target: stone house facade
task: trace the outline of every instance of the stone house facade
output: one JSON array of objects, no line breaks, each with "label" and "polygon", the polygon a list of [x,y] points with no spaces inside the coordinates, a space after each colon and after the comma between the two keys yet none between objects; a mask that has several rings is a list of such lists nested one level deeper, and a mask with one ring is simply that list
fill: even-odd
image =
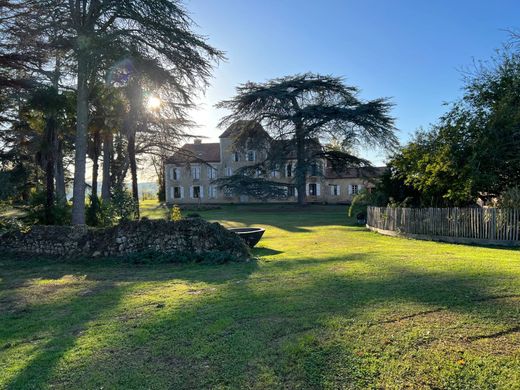
[{"label": "stone house facade", "polygon": [[[236,123],[221,134],[218,143],[204,143],[200,140],[184,145],[181,150],[165,161],[165,178],[166,198],[167,204],[256,203],[260,201],[246,196],[240,196],[220,190],[213,182],[215,179],[230,176],[242,167],[256,164],[266,157],[263,147],[257,147],[251,146],[239,149],[235,148]],[[385,167],[378,167],[370,169],[356,168],[347,169],[340,173],[333,171],[326,160],[316,162],[316,169],[311,169],[307,177],[306,190],[306,202],[346,204],[351,202],[353,197],[363,188],[372,189],[375,181],[384,171]],[[257,173],[271,180],[283,183],[294,183],[294,168],[296,163],[289,155],[280,169],[269,172]],[[285,203],[296,202],[297,192],[296,188],[290,188],[287,199],[271,201]]]}]

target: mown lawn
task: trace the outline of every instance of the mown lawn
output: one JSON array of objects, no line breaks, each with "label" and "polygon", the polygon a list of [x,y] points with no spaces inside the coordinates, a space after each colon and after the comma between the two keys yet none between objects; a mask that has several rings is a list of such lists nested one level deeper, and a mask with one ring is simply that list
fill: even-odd
[{"label": "mown lawn", "polygon": [[[422,242],[380,236],[352,225],[342,207],[311,206],[304,210],[275,206],[233,206],[199,213],[206,218],[230,225],[266,225],[267,231],[255,252],[258,260],[247,263],[215,266],[158,264],[152,265],[125,264],[117,261],[99,261],[59,263],[52,260],[17,260],[3,256],[0,262],[0,388],[172,389],[225,388],[307,388],[356,389],[375,388],[520,389],[520,251]],[[148,215],[160,216],[164,210],[149,204]]]}]

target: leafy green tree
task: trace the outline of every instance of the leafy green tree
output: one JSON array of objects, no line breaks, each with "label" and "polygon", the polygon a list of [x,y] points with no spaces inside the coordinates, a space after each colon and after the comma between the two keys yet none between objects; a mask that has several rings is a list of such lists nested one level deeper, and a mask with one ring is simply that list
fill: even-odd
[{"label": "leafy green tree", "polygon": [[[317,140],[330,142],[334,140],[344,146],[363,145],[393,149],[398,143],[395,135],[394,120],[390,115],[392,104],[386,98],[364,101],[358,97],[358,88],[344,84],[342,78],[309,73],[273,79],[264,83],[249,82],[238,87],[236,96],[220,103],[216,107],[230,109],[231,113],[222,119],[221,125],[228,125],[241,120],[262,124],[275,142],[268,145],[270,151],[262,165],[268,170],[280,165],[280,160],[293,153],[296,161],[295,178],[295,185],[298,191],[298,203],[302,205],[305,201],[306,176],[319,159],[327,158],[335,167],[344,168],[348,165],[366,165],[366,161],[357,158],[346,150],[322,150]],[[237,136],[236,145],[247,142],[252,130],[244,125],[242,135]],[[272,191],[274,187],[267,182],[265,188]],[[229,178],[229,182],[236,181],[236,178]]]},{"label": "leafy green tree", "polygon": [[418,132],[413,140],[403,147],[390,159],[389,164],[393,171],[393,178],[416,191],[415,202],[425,206],[456,206],[472,204],[479,198],[486,201],[496,198],[520,181],[520,53],[504,51],[495,58],[491,66],[482,66],[466,78],[463,97],[451,105],[447,113],[440,118],[439,122],[428,131]]}]

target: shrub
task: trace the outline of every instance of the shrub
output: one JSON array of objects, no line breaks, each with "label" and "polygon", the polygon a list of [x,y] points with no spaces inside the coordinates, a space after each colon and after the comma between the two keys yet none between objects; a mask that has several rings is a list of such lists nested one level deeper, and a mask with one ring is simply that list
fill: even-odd
[{"label": "shrub", "polygon": [[[29,210],[25,219],[28,224],[50,224],[47,219],[45,203],[46,203],[46,193],[43,191],[36,191],[31,194],[29,202]],[[67,203],[55,203],[51,208],[50,213],[54,225],[66,225],[70,224],[71,218],[71,206]]]},{"label": "shrub", "polygon": [[173,205],[170,215],[170,220],[174,222],[182,220],[182,215],[180,207],[176,205]]},{"label": "shrub", "polygon": [[520,186],[515,186],[508,189],[501,194],[498,200],[498,207],[503,208],[520,208]]}]

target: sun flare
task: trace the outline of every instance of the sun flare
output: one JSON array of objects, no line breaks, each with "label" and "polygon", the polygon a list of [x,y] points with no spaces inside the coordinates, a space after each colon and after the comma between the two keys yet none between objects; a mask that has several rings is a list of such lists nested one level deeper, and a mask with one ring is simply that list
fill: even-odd
[{"label": "sun flare", "polygon": [[155,110],[157,110],[161,105],[161,101],[159,97],[152,95],[148,97],[147,104],[147,108],[152,111]]}]

